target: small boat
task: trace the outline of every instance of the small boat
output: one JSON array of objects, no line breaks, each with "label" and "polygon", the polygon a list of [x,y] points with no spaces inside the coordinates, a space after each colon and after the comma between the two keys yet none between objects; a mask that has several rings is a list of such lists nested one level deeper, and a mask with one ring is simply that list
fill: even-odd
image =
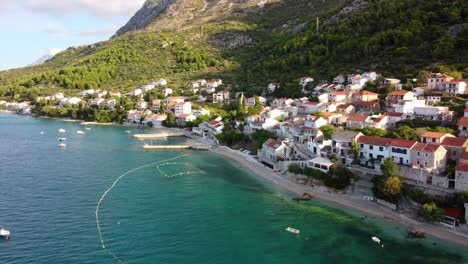
[{"label": "small boat", "polygon": [[67,132],[66,131],[65,129],[61,128],[58,130],[58,132],[63,133]]},{"label": "small boat", "polygon": [[7,240],[8,240],[11,233],[11,232],[5,229],[1,226],[0,227],[0,236],[6,237],[4,238]]},{"label": "small boat", "polygon": [[44,135],[46,133],[44,132],[40,132],[41,135]]},{"label": "small boat", "polygon": [[372,241],[373,241],[379,244],[381,243],[381,240],[378,238],[374,236],[373,238],[372,236]]},{"label": "small boat", "polygon": [[85,130],[91,130],[91,128],[87,127],[86,126]]},{"label": "small boat", "polygon": [[130,131],[128,130],[124,131],[127,133],[130,133]]},{"label": "small boat", "polygon": [[79,135],[84,135],[87,134],[83,131],[77,131],[76,133]]},{"label": "small boat", "polygon": [[290,227],[287,227],[286,230],[287,231],[292,233],[299,234],[300,232],[300,230]]},{"label": "small boat", "polygon": [[68,139],[66,138],[58,138],[59,143],[60,142],[65,141]]},{"label": "small boat", "polygon": [[64,142],[60,142],[58,145],[58,147],[61,147],[62,148],[67,146]]}]

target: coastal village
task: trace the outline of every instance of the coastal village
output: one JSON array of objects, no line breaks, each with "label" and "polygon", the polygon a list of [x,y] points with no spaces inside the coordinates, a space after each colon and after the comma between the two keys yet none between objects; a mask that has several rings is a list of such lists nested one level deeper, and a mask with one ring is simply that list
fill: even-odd
[{"label": "coastal village", "polygon": [[[171,89],[166,78],[145,84],[126,93],[116,91],[87,89],[74,96],[66,96],[60,92],[48,96],[36,98],[36,102],[12,102],[0,101],[0,109],[48,117],[47,113],[93,109],[96,121],[103,113],[118,112],[123,113],[120,123],[131,126],[156,128],[169,127],[184,128],[187,134],[213,146],[226,145],[241,152],[263,166],[297,183],[309,186],[320,185],[327,181],[327,175],[338,166],[348,175],[345,184],[324,184],[341,192],[361,193],[369,200],[371,187],[380,184],[372,178],[377,175],[398,176],[413,193],[413,197],[419,196],[446,197],[468,189],[468,109],[466,80],[459,80],[443,73],[429,73],[425,80],[387,78],[375,72],[363,72],[337,76],[331,80],[316,81],[313,77],[304,76],[294,80],[301,89],[302,97],[292,98],[275,95],[284,88],[278,81],[265,84],[262,94],[246,94],[235,89],[235,85],[223,83],[222,79],[201,79],[190,81],[184,89]],[[383,196],[376,199],[380,204],[416,216],[422,205],[407,200],[393,199]],[[454,227],[465,221],[465,208],[435,208],[440,211],[439,222]],[[244,144],[247,138],[262,135],[262,139],[256,144]],[[59,114],[53,117],[65,117]]]}]

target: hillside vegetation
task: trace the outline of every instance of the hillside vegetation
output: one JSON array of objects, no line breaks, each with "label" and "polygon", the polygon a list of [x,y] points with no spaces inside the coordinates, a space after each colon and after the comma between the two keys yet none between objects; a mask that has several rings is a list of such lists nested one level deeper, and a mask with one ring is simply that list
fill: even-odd
[{"label": "hillside vegetation", "polygon": [[[357,69],[366,70],[373,69],[394,77],[415,77],[420,70],[434,70],[443,67],[466,77],[468,73],[468,5],[467,1],[407,0],[351,1],[360,5],[354,12],[348,12],[350,1],[293,0],[273,1],[262,8],[252,5],[254,1],[232,6],[225,12],[212,0],[207,7],[198,4],[192,8],[193,17],[186,18],[189,0],[181,0],[169,8],[144,30],[133,31],[94,45],[71,48],[42,65],[0,72],[0,99],[29,100],[40,94],[48,94],[59,90],[71,95],[81,89],[96,88],[126,91],[159,78],[167,78],[172,88],[182,90],[190,79],[220,77],[252,93],[260,92],[269,81],[289,82],[302,75],[311,75],[316,79],[327,79],[336,74],[349,72]],[[172,27],[161,28],[161,21]],[[315,23],[319,16],[318,32]]]}]

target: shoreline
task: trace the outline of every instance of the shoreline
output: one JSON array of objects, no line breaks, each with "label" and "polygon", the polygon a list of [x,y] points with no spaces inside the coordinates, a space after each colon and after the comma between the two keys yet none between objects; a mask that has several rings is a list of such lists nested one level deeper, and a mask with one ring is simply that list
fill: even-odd
[{"label": "shoreline", "polygon": [[280,176],[272,172],[255,161],[255,163],[248,160],[249,158],[236,151],[224,146],[218,146],[210,149],[211,152],[216,153],[237,163],[243,168],[249,170],[255,175],[273,183],[284,189],[297,195],[301,195],[307,192],[312,194],[317,199],[340,207],[344,207],[345,211],[349,209],[368,216],[379,218],[389,223],[408,228],[412,228],[425,233],[429,239],[433,238],[445,242],[466,248],[468,248],[468,236],[464,236],[437,225],[417,221],[408,217],[386,209],[374,202],[362,200],[352,196],[329,193],[315,188],[299,185]]}]

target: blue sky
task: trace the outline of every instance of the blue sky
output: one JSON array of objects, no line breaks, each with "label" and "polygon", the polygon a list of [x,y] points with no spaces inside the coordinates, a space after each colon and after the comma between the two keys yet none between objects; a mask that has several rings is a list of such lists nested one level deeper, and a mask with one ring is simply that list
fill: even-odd
[{"label": "blue sky", "polygon": [[2,28],[0,46],[0,70],[25,66],[32,63],[52,49],[65,49],[74,46],[93,43],[108,39],[119,27],[123,26],[142,5],[145,0],[13,0],[0,0],[0,28]]}]

